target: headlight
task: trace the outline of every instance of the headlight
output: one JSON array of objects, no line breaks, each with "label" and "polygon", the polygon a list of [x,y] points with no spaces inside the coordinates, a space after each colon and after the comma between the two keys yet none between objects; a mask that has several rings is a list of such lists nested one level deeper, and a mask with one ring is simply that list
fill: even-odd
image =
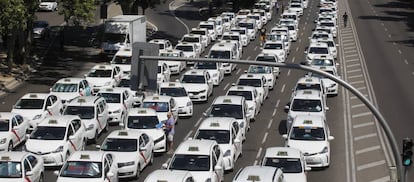
[{"label": "headlight", "polygon": [[160,142],[164,139],[164,135],[158,138],[159,139],[154,140],[154,144],[156,144]]},{"label": "headlight", "polygon": [[4,138],[0,140],[0,144],[2,144],[6,143],[7,139],[8,138]]},{"label": "headlight", "polygon": [[91,130],[94,128],[94,124],[92,124],[88,125],[88,127],[86,129],[86,131]]},{"label": "headlight", "polygon": [[119,109],[112,112],[113,113],[120,113],[121,111],[121,109]]},{"label": "headlight", "polygon": [[217,77],[218,75],[218,73],[214,73],[212,77]]},{"label": "headlight", "polygon": [[187,102],[186,106],[192,106],[192,102],[190,101],[188,102]]},{"label": "headlight", "polygon": [[112,82],[105,82],[104,86],[109,86],[111,83]]},{"label": "headlight", "polygon": [[36,115],[33,117],[33,121],[34,120],[40,119],[42,115],[40,114]]},{"label": "headlight", "polygon": [[171,69],[173,67],[178,67],[180,65],[170,65]]},{"label": "headlight", "polygon": [[62,152],[63,150],[63,146],[59,146],[55,151],[52,152],[55,153]]},{"label": "headlight", "polygon": [[135,161],[129,161],[131,162],[119,163],[118,164],[118,168],[121,168],[125,166],[130,166],[135,164]]},{"label": "headlight", "polygon": [[326,145],[323,150],[320,152],[318,153],[323,154],[324,154],[328,152],[328,147]]}]

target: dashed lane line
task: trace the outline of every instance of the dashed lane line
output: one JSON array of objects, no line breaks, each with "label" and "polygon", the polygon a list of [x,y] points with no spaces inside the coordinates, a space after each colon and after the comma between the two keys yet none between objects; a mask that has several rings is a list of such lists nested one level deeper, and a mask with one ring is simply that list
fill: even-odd
[{"label": "dashed lane line", "polygon": [[360,150],[355,151],[356,156],[357,155],[362,154],[368,152],[370,152],[381,149],[379,145],[375,145],[377,146],[368,147]]},{"label": "dashed lane line", "polygon": [[348,79],[359,78],[361,78],[363,76],[361,74],[357,75],[349,76]]},{"label": "dashed lane line", "polygon": [[371,126],[375,124],[374,122],[367,122],[365,123],[364,123],[353,125],[354,130],[355,129],[364,127]]},{"label": "dashed lane line", "polygon": [[402,51],[400,50],[397,51],[399,52],[397,53],[402,54]]},{"label": "dashed lane line", "polygon": [[380,178],[370,181],[371,182],[389,182],[390,180],[390,176],[386,176],[381,178]]},{"label": "dashed lane line", "polygon": [[281,89],[281,93],[283,93],[285,88],[285,84],[283,84]]},{"label": "dashed lane line", "polygon": [[353,85],[357,84],[364,83],[366,82],[363,80],[358,80],[360,81],[349,82],[349,84]]},{"label": "dashed lane line", "polygon": [[236,75],[240,73],[241,69],[239,68],[236,73]]},{"label": "dashed lane line", "polygon": [[357,167],[357,171],[359,171],[370,168],[382,165],[386,163],[385,160],[381,160],[379,161],[373,162],[358,166]]},{"label": "dashed lane line", "polygon": [[352,105],[351,108],[353,108],[364,107],[366,105],[364,104],[354,104],[356,105]]},{"label": "dashed lane line", "polygon": [[357,141],[369,138],[376,137],[377,135],[377,133],[369,133],[371,134],[361,135],[363,136],[354,137],[354,141]]},{"label": "dashed lane line", "polygon": [[289,76],[291,71],[290,68],[287,73],[287,76]]},{"label": "dashed lane line", "polygon": [[361,64],[357,63],[355,64],[350,64],[345,67],[349,68],[357,66],[361,66]]},{"label": "dashed lane line", "polygon": [[256,156],[256,160],[257,159],[261,156],[262,148],[263,147],[260,147]]},{"label": "dashed lane line", "polygon": [[274,117],[276,114],[277,111],[276,107],[273,111],[272,116]]},{"label": "dashed lane line", "polygon": [[280,102],[280,99],[278,99],[276,103],[275,107],[278,107]]},{"label": "dashed lane line", "polygon": [[200,117],[194,126],[197,127],[199,125],[202,120],[202,118]]},{"label": "dashed lane line", "polygon": [[186,141],[190,136],[193,132],[193,130],[189,130],[191,131],[184,137],[183,141]]},{"label": "dashed lane line", "polygon": [[292,58],[292,63],[296,62],[295,61],[295,57]]},{"label": "dashed lane line", "polygon": [[223,89],[225,92],[227,89],[230,85],[230,83],[228,82]]},{"label": "dashed lane line", "polygon": [[272,125],[273,119],[270,119],[268,124],[267,129],[270,129],[271,125]]},{"label": "dashed lane line", "polygon": [[404,61],[404,63],[408,65],[408,62],[406,58]]},{"label": "dashed lane line", "polygon": [[363,71],[360,69],[357,69],[353,70],[348,70],[347,73],[359,72]]},{"label": "dashed lane line", "polygon": [[268,134],[268,132],[265,132],[265,134],[262,140],[262,144],[264,144],[267,138]]}]

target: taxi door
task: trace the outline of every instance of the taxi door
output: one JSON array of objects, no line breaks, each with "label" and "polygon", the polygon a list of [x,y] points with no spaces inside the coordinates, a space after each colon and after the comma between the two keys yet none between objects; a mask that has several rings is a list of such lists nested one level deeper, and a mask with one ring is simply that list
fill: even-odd
[{"label": "taxi door", "polygon": [[234,158],[235,162],[241,154],[242,152],[242,137],[239,126],[238,122],[234,122],[233,121],[231,130],[233,139],[232,137],[233,146],[235,150],[234,149],[235,156],[235,160]]},{"label": "taxi door", "polygon": [[[26,157],[23,162],[23,174],[25,177],[23,178],[27,181],[28,178],[30,182],[31,181],[35,181],[38,177],[36,177],[40,175],[40,174],[40,172],[36,171],[32,168],[32,165]],[[39,173],[39,174],[37,174],[35,173]]]},{"label": "taxi door", "polygon": [[152,152],[153,144],[151,144],[149,137],[149,136],[144,133],[140,136],[139,141],[139,152],[140,158],[141,156],[143,160],[145,164],[145,165],[141,165],[142,168],[151,162],[152,158]]},{"label": "taxi door", "polygon": [[102,181],[109,182],[116,182],[118,181],[118,177],[117,173],[118,169],[116,165],[118,164],[115,161],[114,163],[113,156],[109,153],[105,155],[104,160],[104,180]]},{"label": "taxi door", "polygon": [[[28,169],[30,169],[32,174],[31,175],[27,175],[27,172],[25,172],[25,178],[29,178],[31,182],[32,181],[39,181],[41,176],[40,177],[42,170],[43,172],[44,167],[40,164],[39,163],[38,159],[32,155],[28,155],[25,160],[25,165],[29,165],[29,167],[27,168],[25,167],[26,171]],[[27,160],[29,164],[26,164],[26,162]]]},{"label": "taxi door", "polygon": [[69,136],[71,138],[67,138],[69,139],[69,142],[73,142],[70,144],[74,146],[70,146],[76,150],[82,150],[83,148],[84,140],[84,136],[83,132],[85,132],[80,129],[81,125],[81,124],[80,120],[72,120],[69,126],[68,130],[72,130],[72,136],[73,137]]},{"label": "taxi door", "polygon": [[19,116],[21,115],[16,115],[16,116],[12,118],[12,122],[11,129],[12,135],[13,147],[14,147],[20,143],[25,139],[25,136],[27,128],[24,124],[23,121],[24,123],[23,117]]},{"label": "taxi door", "polygon": [[[213,148],[212,155],[211,153],[212,161],[212,169],[217,178],[217,181],[219,182],[224,181],[224,164],[222,154],[220,149],[218,145],[215,145]],[[218,170],[216,170],[216,166],[220,166],[222,168]]]}]

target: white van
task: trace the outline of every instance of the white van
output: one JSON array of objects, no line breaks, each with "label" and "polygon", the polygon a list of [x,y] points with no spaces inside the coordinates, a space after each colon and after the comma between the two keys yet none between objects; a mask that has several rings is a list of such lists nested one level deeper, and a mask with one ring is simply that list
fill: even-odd
[{"label": "white van", "polygon": [[[236,44],[232,43],[228,43],[220,42],[222,43],[218,43],[214,44],[210,50],[208,57],[210,58],[225,59],[239,59],[240,57],[238,53],[238,48],[237,50]],[[231,74],[232,71],[236,69],[236,64],[230,63],[223,63],[222,66],[223,69],[225,74]]]}]

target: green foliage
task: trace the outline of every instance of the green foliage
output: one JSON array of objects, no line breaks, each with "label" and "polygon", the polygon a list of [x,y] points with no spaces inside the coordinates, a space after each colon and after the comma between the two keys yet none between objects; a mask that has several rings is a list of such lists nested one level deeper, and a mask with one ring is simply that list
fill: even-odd
[{"label": "green foliage", "polygon": [[[167,1],[165,0],[115,0],[113,1],[120,5],[123,12],[123,14],[138,14],[137,11],[138,11],[138,7],[141,7],[144,12],[147,8],[155,8],[155,6],[161,3],[165,3]],[[146,13],[142,13],[144,14]]]},{"label": "green foliage", "polygon": [[60,3],[62,7],[59,11],[59,14],[64,16],[64,20],[67,24],[74,25],[80,25],[85,26],[94,21],[94,15],[96,8],[95,1],[93,0],[60,0]]},{"label": "green foliage", "polygon": [[27,10],[24,4],[24,0],[0,0],[0,7],[2,7],[0,10],[0,32],[2,33],[11,32],[14,30],[25,30],[27,26],[26,27]]}]

